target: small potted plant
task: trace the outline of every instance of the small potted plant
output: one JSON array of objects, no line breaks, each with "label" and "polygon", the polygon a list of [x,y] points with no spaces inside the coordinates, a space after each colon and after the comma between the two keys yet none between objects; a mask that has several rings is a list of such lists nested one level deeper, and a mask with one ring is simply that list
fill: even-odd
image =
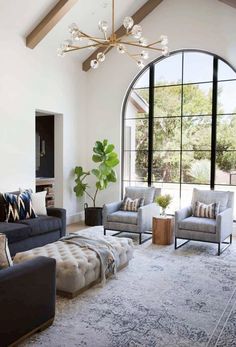
[{"label": "small potted plant", "polygon": [[162,208],[161,215],[161,216],[165,217],[166,215],[166,210],[172,201],[172,199],[171,195],[167,194],[165,195],[161,195],[156,198],[156,203]]},{"label": "small potted plant", "polygon": [[[117,180],[117,176],[114,167],[118,165],[119,161],[118,156],[114,149],[115,149],[114,145],[108,143],[108,140],[98,141],[94,145],[93,151],[92,162],[99,164],[96,168],[90,171],[86,171],[80,166],[75,168],[74,172],[76,177],[74,191],[77,197],[82,197],[85,193],[92,201],[93,207],[88,207],[87,202],[85,205],[85,224],[90,226],[101,225],[102,223],[102,207],[96,207],[96,200],[98,192],[103,190],[107,188],[110,183],[115,183]],[[95,176],[96,180],[94,193],[93,194],[88,190],[89,186],[85,179],[91,174]]]}]

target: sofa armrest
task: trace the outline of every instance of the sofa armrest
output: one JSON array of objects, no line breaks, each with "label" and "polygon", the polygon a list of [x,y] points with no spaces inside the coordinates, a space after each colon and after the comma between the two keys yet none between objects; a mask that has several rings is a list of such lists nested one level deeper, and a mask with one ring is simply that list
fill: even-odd
[{"label": "sofa armrest", "polygon": [[43,257],[37,257],[37,258],[21,263],[0,271],[0,331],[0,346],[7,346],[47,322],[53,319],[55,314],[56,282],[56,264],[55,259]]},{"label": "sofa armrest", "polygon": [[51,216],[60,218],[62,220],[62,224],[61,237],[65,236],[66,232],[66,210],[62,208],[58,208],[50,207],[52,208],[47,208],[47,212],[48,216]]},{"label": "sofa armrest", "polygon": [[120,201],[111,203],[107,204],[104,204],[103,207],[103,222],[106,222],[107,221],[107,217],[108,215],[117,211],[121,208],[122,202],[123,201]]},{"label": "sofa armrest", "polygon": [[159,206],[155,203],[150,203],[152,204],[145,205],[139,208],[138,211],[138,226],[139,232],[143,232],[152,230],[152,218],[159,215],[160,214],[160,210]]},{"label": "sofa armrest", "polygon": [[192,215],[192,207],[190,206],[183,208],[175,212],[175,221],[177,221],[177,222],[189,217]]},{"label": "sofa armrest", "polygon": [[233,231],[233,212],[232,208],[228,208],[217,215],[216,220],[216,231],[219,237],[220,242],[221,241],[224,241]]},{"label": "sofa armrest", "polygon": [[175,211],[175,233],[178,229],[178,222],[184,220],[186,218],[190,217],[192,214],[192,207],[190,206],[186,207],[185,207],[177,211]]}]

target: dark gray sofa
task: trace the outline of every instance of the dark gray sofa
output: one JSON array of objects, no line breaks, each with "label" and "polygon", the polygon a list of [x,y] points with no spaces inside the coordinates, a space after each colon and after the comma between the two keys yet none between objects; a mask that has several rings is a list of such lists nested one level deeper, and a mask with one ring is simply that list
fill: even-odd
[{"label": "dark gray sofa", "polygon": [[[6,205],[2,195],[0,193],[0,233],[3,233],[7,236],[8,240],[9,249],[12,257],[19,252],[26,251],[33,248],[43,246],[46,244],[54,242],[65,235],[66,231],[66,210],[59,208],[47,208],[47,216],[39,216],[36,218],[21,220],[14,223],[5,223],[5,211]],[[13,193],[17,194],[20,192],[15,192]]]},{"label": "dark gray sofa", "polygon": [[52,324],[55,313],[56,287],[56,263],[55,259],[43,257],[38,257],[33,259],[0,271],[0,347],[5,347],[14,344],[32,333],[45,328]]}]

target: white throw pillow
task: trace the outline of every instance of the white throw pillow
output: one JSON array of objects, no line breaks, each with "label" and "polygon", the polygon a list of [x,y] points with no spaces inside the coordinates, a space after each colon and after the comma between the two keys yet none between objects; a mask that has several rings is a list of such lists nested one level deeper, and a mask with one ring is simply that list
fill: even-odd
[{"label": "white throw pillow", "polygon": [[32,205],[34,210],[37,216],[38,215],[47,215],[46,204],[46,197],[47,191],[41,191],[43,192],[32,193],[31,195]]},{"label": "white throw pillow", "polygon": [[10,254],[8,246],[8,241],[6,235],[2,233],[0,233],[0,270],[14,265],[13,264]]}]

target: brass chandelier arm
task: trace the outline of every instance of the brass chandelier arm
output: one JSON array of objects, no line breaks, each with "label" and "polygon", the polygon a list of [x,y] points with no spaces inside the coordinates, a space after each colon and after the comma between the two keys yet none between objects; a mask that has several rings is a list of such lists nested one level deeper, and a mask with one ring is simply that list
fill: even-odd
[{"label": "brass chandelier arm", "polygon": [[141,48],[146,49],[148,49],[158,51],[162,51],[162,50],[161,48],[157,48],[149,46],[141,46],[140,44],[136,44],[123,41],[120,41],[121,44],[127,45],[131,46],[138,47],[141,49]]},{"label": "brass chandelier arm", "polygon": [[162,42],[162,40],[159,40],[146,46],[146,48],[151,47],[154,45],[155,45]]},{"label": "brass chandelier arm", "polygon": [[104,47],[104,46],[103,44],[99,45],[101,44],[94,44],[96,45],[92,44],[94,45],[89,45],[81,47],[75,46],[68,46],[71,47],[64,52],[67,53],[72,51],[81,50],[86,48],[95,47]]},{"label": "brass chandelier arm", "polygon": [[104,41],[107,41],[107,43],[110,41],[100,38],[98,38],[92,37],[81,31],[79,32],[81,33],[83,37],[88,38],[90,40],[99,44],[103,44]]}]

